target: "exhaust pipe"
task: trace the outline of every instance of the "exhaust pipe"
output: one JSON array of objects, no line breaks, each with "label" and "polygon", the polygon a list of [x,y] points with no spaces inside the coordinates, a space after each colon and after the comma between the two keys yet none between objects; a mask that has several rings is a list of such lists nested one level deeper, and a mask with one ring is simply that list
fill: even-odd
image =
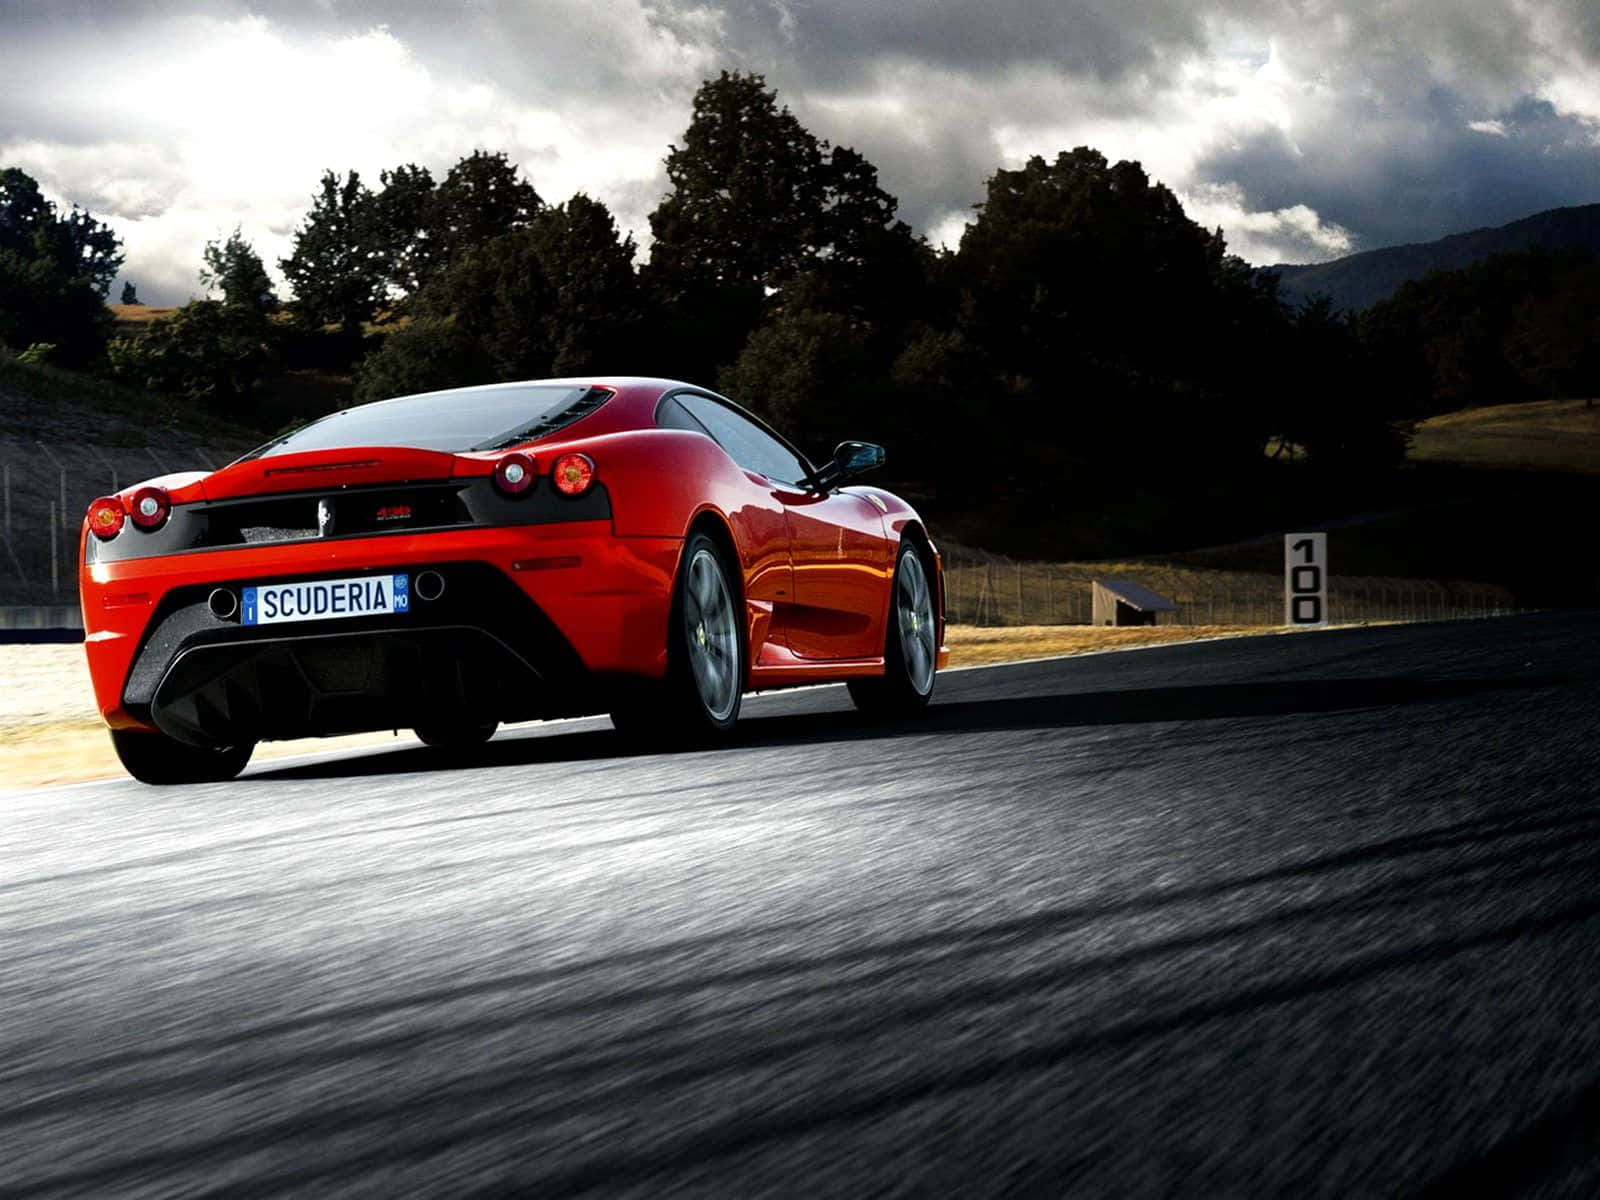
[{"label": "exhaust pipe", "polygon": [[415,584],[416,593],[420,600],[432,602],[439,599],[444,593],[446,585],[444,578],[438,571],[427,570],[418,574]]},{"label": "exhaust pipe", "polygon": [[238,611],[238,599],[233,591],[223,588],[217,588],[212,591],[208,598],[208,606],[213,615],[222,620],[227,620],[233,617]]}]

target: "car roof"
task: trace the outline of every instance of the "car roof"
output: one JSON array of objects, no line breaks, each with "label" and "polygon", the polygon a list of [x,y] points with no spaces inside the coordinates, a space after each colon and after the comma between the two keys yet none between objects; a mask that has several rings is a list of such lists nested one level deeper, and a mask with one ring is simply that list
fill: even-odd
[{"label": "car roof", "polygon": [[511,390],[536,386],[553,387],[608,387],[619,391],[628,390],[654,391],[659,395],[670,389],[685,388],[700,391],[709,390],[690,383],[658,377],[611,375],[580,376],[531,379],[474,385],[410,394],[385,399],[408,399],[444,397],[460,393]]}]

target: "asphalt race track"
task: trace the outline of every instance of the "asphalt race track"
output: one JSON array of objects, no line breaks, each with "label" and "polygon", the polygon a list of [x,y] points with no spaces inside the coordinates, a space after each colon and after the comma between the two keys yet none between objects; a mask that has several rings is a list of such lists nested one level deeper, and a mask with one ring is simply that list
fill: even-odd
[{"label": "asphalt race track", "polygon": [[1219,642],[948,674],[924,723],[862,727],[839,687],[755,699],[732,748],[629,756],[603,719],[505,733],[468,764],[409,749],[259,768],[231,786],[159,790],[121,782],[6,795],[0,846],[0,1194],[28,1195],[571,1194],[1327,1195],[1600,1195],[1600,614],[1571,614]]}]

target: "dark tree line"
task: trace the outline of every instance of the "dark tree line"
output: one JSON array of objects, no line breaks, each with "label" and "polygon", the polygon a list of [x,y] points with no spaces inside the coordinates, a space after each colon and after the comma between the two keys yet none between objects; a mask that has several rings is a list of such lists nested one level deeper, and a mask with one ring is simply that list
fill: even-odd
[{"label": "dark tree line", "polygon": [[1420,418],[1471,406],[1600,394],[1600,264],[1589,251],[1556,252],[1537,249],[1497,255],[1464,269],[1431,273],[1362,313],[1358,322],[1362,340],[1379,363],[1396,411]]},{"label": "dark tree line", "polygon": [[[280,307],[263,263],[238,231],[207,246],[199,276],[208,293],[139,338],[113,340],[107,357],[114,373],[151,388],[188,394],[267,425],[310,413],[265,403],[262,382],[309,366],[351,375],[356,399],[508,379],[605,372],[672,375],[717,386],[770,419],[816,456],[847,436],[888,444],[892,480],[926,500],[1072,525],[1082,549],[1114,549],[1130,530],[1225,490],[1241,496],[1281,469],[1361,475],[1403,458],[1407,420],[1460,405],[1598,388],[1600,267],[1587,258],[1515,255],[1417,283],[1357,318],[1317,301],[1291,311],[1278,299],[1276,278],[1229,254],[1222,236],[1191,221],[1172,192],[1140,169],[1084,147],[993,173],[957,250],[937,251],[911,232],[865,156],[812,135],[756,75],[724,73],[699,88],[687,130],[665,156],[668,190],[649,217],[652,243],[644,264],[603,203],[581,194],[552,206],[504,154],[475,150],[440,178],[412,163],[382,171],[371,187],[355,172],[324,172],[282,267],[295,299]],[[113,236],[85,213],[57,214],[20,171],[0,175],[0,335],[13,347],[53,339],[87,362],[105,341],[104,293],[122,258]],[[38,303],[9,302],[20,278]]]}]

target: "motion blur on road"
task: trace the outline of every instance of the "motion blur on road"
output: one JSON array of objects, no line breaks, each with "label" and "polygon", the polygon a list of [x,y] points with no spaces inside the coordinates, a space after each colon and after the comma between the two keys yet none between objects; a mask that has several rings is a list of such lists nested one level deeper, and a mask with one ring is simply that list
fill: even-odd
[{"label": "motion blur on road", "polygon": [[1600,686],[1600,616],[1568,614],[1211,643],[947,674],[926,721],[864,727],[837,686],[755,699],[730,748],[630,756],[603,719],[513,730],[467,761],[414,748],[257,767],[235,784],[177,790],[107,783],[7,795],[0,869],[0,1190],[8,1195],[419,1194],[519,1187],[531,1194],[1201,1194],[1596,1194],[1600,1189]]}]

